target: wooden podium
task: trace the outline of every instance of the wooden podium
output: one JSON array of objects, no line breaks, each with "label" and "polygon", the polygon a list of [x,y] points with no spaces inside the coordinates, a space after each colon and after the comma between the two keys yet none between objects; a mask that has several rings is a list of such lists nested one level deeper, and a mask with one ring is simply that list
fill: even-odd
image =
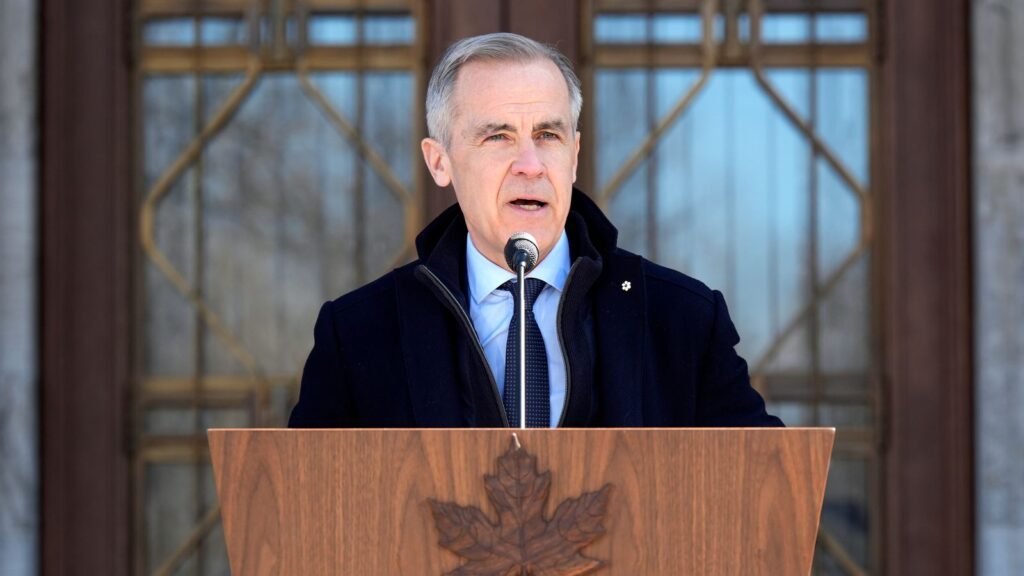
[{"label": "wooden podium", "polygon": [[829,429],[673,429],[247,430],[209,430],[209,440],[232,574],[241,575],[562,575],[809,575],[835,430]]}]

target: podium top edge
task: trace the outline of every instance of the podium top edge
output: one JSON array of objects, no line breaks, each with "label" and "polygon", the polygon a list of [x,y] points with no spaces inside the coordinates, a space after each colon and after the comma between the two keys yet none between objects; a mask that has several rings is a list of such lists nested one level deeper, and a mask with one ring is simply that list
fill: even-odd
[{"label": "podium top edge", "polygon": [[255,432],[313,433],[320,432],[377,433],[386,431],[404,433],[434,433],[478,431],[492,433],[496,432],[525,433],[533,434],[542,433],[563,433],[623,431],[644,432],[747,432],[752,431],[781,433],[814,431],[836,433],[836,427],[741,427],[719,428],[704,427],[680,428],[636,427],[638,428],[532,428],[524,430],[517,428],[307,428],[301,429],[279,428],[209,428],[206,433]]}]

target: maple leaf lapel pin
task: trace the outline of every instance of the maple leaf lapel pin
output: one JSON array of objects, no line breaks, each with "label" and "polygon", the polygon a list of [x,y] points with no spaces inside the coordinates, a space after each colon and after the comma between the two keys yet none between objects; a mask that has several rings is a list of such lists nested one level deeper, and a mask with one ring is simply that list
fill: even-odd
[{"label": "maple leaf lapel pin", "polygon": [[543,576],[579,576],[591,573],[604,565],[602,561],[584,556],[580,551],[606,532],[603,524],[607,511],[612,484],[606,484],[599,490],[568,499],[559,504],[550,519],[545,519],[544,512],[550,492],[551,480],[550,470],[538,474],[536,458],[513,441],[506,452],[496,460],[496,474],[483,476],[488,499],[499,515],[496,524],[478,508],[461,506],[454,503],[428,500],[440,536],[439,545],[469,561],[445,576],[499,576],[520,575]]}]

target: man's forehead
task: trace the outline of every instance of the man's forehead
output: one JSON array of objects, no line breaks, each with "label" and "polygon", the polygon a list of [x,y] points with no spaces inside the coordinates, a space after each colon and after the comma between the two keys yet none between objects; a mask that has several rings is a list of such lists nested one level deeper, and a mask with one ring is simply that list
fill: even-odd
[{"label": "man's forehead", "polygon": [[536,95],[544,91],[550,91],[549,96],[568,103],[570,98],[568,86],[562,73],[554,63],[548,60],[539,59],[527,61],[508,61],[476,60],[466,63],[459,71],[455,81],[453,97],[457,100],[472,99],[476,96],[501,97],[515,94]]},{"label": "man's forehead", "polygon": [[542,70],[553,76],[562,77],[561,73],[554,62],[546,58],[518,59],[513,58],[507,59],[477,58],[469,61],[462,65],[457,73],[456,83],[465,76],[477,74],[500,75],[518,75],[527,70]]},{"label": "man's forehead", "polygon": [[523,62],[515,61],[494,61],[486,60],[469,62],[460,70],[452,100],[454,116],[464,122],[463,129],[473,131],[489,126],[494,127],[507,124],[520,124],[524,118],[528,119],[532,129],[544,128],[561,129],[570,125],[571,103],[568,88],[563,75],[554,63],[548,60],[540,59]]}]

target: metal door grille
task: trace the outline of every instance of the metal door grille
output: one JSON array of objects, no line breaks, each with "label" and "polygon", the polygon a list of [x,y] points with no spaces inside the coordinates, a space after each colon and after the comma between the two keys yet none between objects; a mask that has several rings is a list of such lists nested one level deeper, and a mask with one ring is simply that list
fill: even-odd
[{"label": "metal door grille", "polygon": [[134,572],[172,574],[225,574],[227,569],[204,430],[216,426],[282,426],[295,397],[317,302],[337,296],[410,259],[414,237],[423,224],[418,144],[422,121],[423,57],[422,3],[412,0],[142,0],[135,14],[137,76],[139,229],[143,265],[140,277],[140,350],[133,399]]},{"label": "metal door grille", "polygon": [[584,150],[591,150],[595,197],[620,229],[620,243],[659,262],[691,274],[724,292],[742,340],[738,350],[750,363],[751,377],[770,405],[790,425],[836,426],[837,440],[814,566],[818,574],[865,574],[879,571],[880,414],[882,409],[876,349],[873,246],[874,153],[877,26],[874,2],[856,0],[592,0],[585,2],[582,18],[585,90],[590,102],[584,121]]}]

